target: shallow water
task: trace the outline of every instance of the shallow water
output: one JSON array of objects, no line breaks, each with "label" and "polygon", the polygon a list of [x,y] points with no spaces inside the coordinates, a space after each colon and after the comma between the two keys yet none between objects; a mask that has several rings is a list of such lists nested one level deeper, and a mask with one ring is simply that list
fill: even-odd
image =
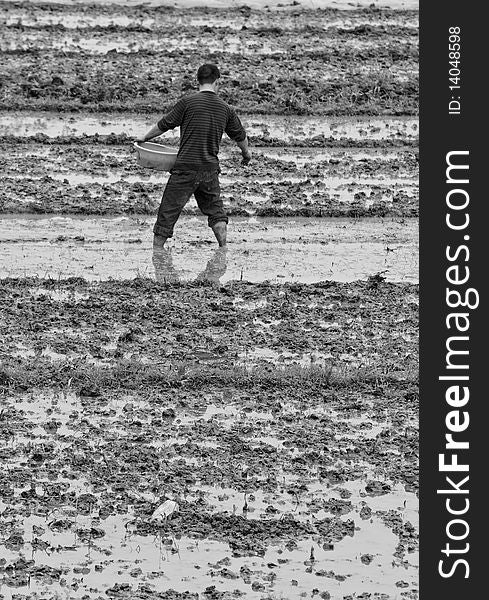
[{"label": "shallow water", "polygon": [[[284,140],[292,139],[305,140],[322,135],[335,140],[361,140],[366,138],[376,140],[416,140],[418,136],[418,119],[414,117],[296,117],[269,116],[264,117],[256,116],[243,116],[242,122],[250,136],[262,136]],[[117,116],[102,113],[96,116],[69,113],[62,115],[46,112],[32,112],[28,115],[24,114],[2,112],[0,116],[0,127],[4,135],[27,136],[42,133],[50,137],[69,136],[123,134],[138,139],[152,126],[159,116],[142,116],[126,114]]]},{"label": "shallow water", "polygon": [[[26,32],[20,37],[17,32],[8,30],[0,44],[0,51],[17,51],[22,50],[80,52],[96,55],[104,55],[111,52],[126,53],[134,53],[147,51],[156,52],[178,52],[183,51],[194,52],[204,43],[208,52],[234,54],[242,56],[267,56],[287,53],[290,46],[296,44],[294,39],[287,42],[278,38],[267,39],[238,32],[234,35],[226,34],[220,38],[206,32],[201,36],[185,38],[173,37],[171,32],[163,31],[131,32],[128,40],[128,34],[120,31],[116,33],[98,32],[94,34],[91,30],[85,33],[83,28],[74,34],[63,31],[50,32],[49,34],[42,30],[32,29]],[[367,40],[347,39],[339,42],[336,38],[326,40],[322,40],[322,49],[337,48],[340,42],[343,49],[362,50],[373,50],[378,46],[378,40]],[[316,51],[319,37],[317,33],[301,40],[303,53]],[[329,69],[325,66],[321,79],[334,78],[337,73],[335,69]],[[408,72],[412,75],[412,68]]]},{"label": "shallow water", "polygon": [[[71,171],[64,172],[46,172],[47,176],[57,181],[62,181],[73,186],[81,184],[140,183],[164,184],[169,174],[155,171],[153,175],[128,175],[119,171],[109,172],[103,175],[96,175]],[[346,193],[340,194],[348,187],[355,187],[355,189],[366,188],[368,192],[372,186],[380,186],[413,191],[418,189],[418,180],[411,177],[402,177],[394,178],[387,176],[374,178],[366,177],[355,177],[354,181],[343,177],[329,176],[326,172],[322,178],[316,177],[315,182],[323,180],[331,193],[338,193],[346,198]],[[291,184],[301,183],[310,186],[310,178],[284,174],[283,176],[257,176],[253,178],[254,182],[262,184],[284,183]],[[230,186],[236,182],[248,182],[249,178],[242,176],[229,177],[220,175],[220,184]],[[11,178],[20,180],[25,179],[25,175],[12,175]],[[41,181],[44,176],[38,176],[28,178]],[[311,196],[312,191],[306,190],[306,195]],[[265,192],[261,200],[267,199]]]},{"label": "shallow water", "polygon": [[[27,27],[36,27],[48,25],[62,25],[69,30],[82,30],[87,28],[116,26],[123,27],[138,25],[148,28],[158,25],[164,25],[172,23],[189,27],[201,27],[210,25],[208,19],[195,15],[188,14],[183,17],[178,13],[165,15],[164,22],[161,18],[159,23],[157,15],[153,18],[136,15],[128,16],[124,14],[117,14],[115,6],[113,13],[106,15],[102,14],[96,15],[74,13],[70,14],[69,9],[58,14],[40,12],[34,15],[28,13],[25,9],[13,8],[6,14],[5,24],[9,26],[21,24]],[[326,23],[321,18],[314,21],[315,26],[322,27],[326,30],[332,27],[351,27],[366,22],[370,25],[401,26],[414,29],[418,27],[418,21],[415,17],[411,18],[392,15],[377,20],[373,14],[367,17],[361,16],[344,14],[338,18],[330,17]],[[223,28],[240,31],[246,22],[249,26],[259,27],[263,24],[262,15],[255,16],[252,12],[249,17],[235,15],[224,18],[217,14],[213,15],[212,28]],[[297,20],[286,15],[281,15],[280,27],[285,31],[297,28]],[[310,23],[314,18],[314,13],[307,15]]]},{"label": "shallow water", "polygon": [[[204,6],[222,8],[243,6],[242,0],[179,0],[179,4],[173,0],[51,0],[51,4],[61,4],[69,6],[79,4],[134,6],[144,5],[149,6],[163,6],[200,7]],[[302,0],[299,5],[304,8],[335,8],[345,10],[368,7],[374,4],[380,8],[405,9],[418,9],[419,4],[418,0],[375,0],[356,0],[352,2],[348,0]],[[246,4],[252,8],[265,8],[286,10],[290,8],[295,9],[299,7],[290,2],[279,0],[248,0]],[[46,0],[29,0],[33,4],[42,4]],[[6,0],[6,2],[16,2],[16,0]]]},{"label": "shallow water", "polygon": [[11,216],[0,221],[0,277],[46,276],[57,278],[81,276],[89,280],[106,280],[110,278],[131,279],[138,276],[154,277],[160,281],[182,281],[201,278],[223,283],[230,280],[315,282],[325,280],[352,281],[365,278],[379,272],[389,281],[418,282],[418,223],[416,219],[391,220],[369,219],[311,219],[233,218],[230,225],[228,250],[226,254],[214,251],[215,242],[204,218],[184,216],[178,222],[174,238],[169,243],[171,255],[153,255],[151,246],[153,219],[122,217],[113,218],[21,217]]},{"label": "shallow water", "polygon": [[[172,589],[182,592],[189,589],[200,592],[214,584],[222,591],[240,590],[249,598],[260,600],[265,591],[271,599],[298,599],[316,589],[329,591],[333,600],[340,600],[348,593],[384,593],[392,600],[400,598],[395,592],[397,582],[404,581],[412,589],[417,587],[418,552],[407,553],[403,561],[393,555],[400,540],[384,518],[390,510],[403,523],[410,523],[418,529],[418,502],[414,493],[405,491],[401,485],[392,485],[390,491],[381,495],[366,495],[365,478],[371,474],[368,467],[362,479],[351,479],[335,486],[289,474],[275,492],[254,491],[245,495],[231,487],[196,483],[185,490],[185,502],[192,504],[203,498],[208,514],[237,514],[249,519],[277,520],[289,514],[297,521],[308,522],[332,516],[324,507],[329,502],[347,497],[349,502],[339,519],[355,521],[355,531],[329,546],[318,536],[303,537],[290,546],[286,539],[269,544],[264,557],[234,557],[227,543],[210,539],[198,539],[173,534],[141,536],[135,533],[136,511],[131,502],[125,514],[99,517],[100,493],[88,481],[80,477],[75,480],[60,475],[55,481],[36,473],[35,495],[42,497],[54,482],[78,494],[93,494],[97,500],[86,514],[78,510],[78,504],[57,506],[45,517],[19,510],[23,503],[21,493],[31,490],[29,483],[14,485],[14,496],[0,502],[0,524],[15,523],[15,531],[23,532],[22,550],[2,547],[2,558],[11,563],[22,555],[40,565],[64,570],[61,580],[44,581],[39,577],[30,578],[29,585],[11,586],[0,578],[0,594],[10,600],[16,592],[37,599],[48,593],[80,600],[87,593],[104,593],[116,583],[127,583],[135,590],[143,581],[156,591]],[[100,452],[97,446],[110,431],[123,435],[120,429],[129,406],[140,415],[148,409],[147,402],[136,396],[118,396],[105,404],[102,412],[84,407],[77,394],[69,391],[6,398],[2,407],[16,408],[18,424],[37,424],[54,418],[60,423],[55,431],[36,426],[28,435],[15,432],[8,445],[13,455],[6,458],[7,468],[15,468],[36,446],[53,443],[57,451],[74,451],[70,444],[81,435],[80,420],[103,426],[101,439],[94,438],[92,449],[95,454]],[[368,438],[390,424],[385,420],[364,431],[358,430],[359,419],[344,418],[326,405],[322,409],[339,427],[336,439],[347,439],[355,433]],[[209,403],[200,416],[204,419],[235,420],[237,405]],[[185,444],[185,434],[175,436],[179,429],[192,427],[197,421],[175,418],[172,427],[173,435],[159,449],[165,451],[169,444]],[[295,453],[293,444],[284,449],[272,428],[269,435],[262,433],[256,436],[256,442],[274,445],[282,452]],[[247,410],[246,416],[258,431],[270,414]],[[72,530],[64,532],[54,530],[48,525],[56,519],[70,519],[73,523]],[[103,530],[103,537],[86,539],[75,532],[93,527]],[[159,495],[133,493],[133,498],[159,504]],[[220,448],[222,444],[204,439],[198,441],[210,448]],[[288,493],[294,481],[305,486],[295,493]],[[32,546],[35,537],[45,545],[45,549]],[[250,588],[252,582],[261,583],[263,590]],[[248,580],[240,572],[241,568],[249,569]],[[367,507],[371,511],[366,518],[361,511]],[[284,412],[293,411],[293,406],[284,405]],[[153,445],[147,438],[142,445]]]},{"label": "shallow water", "polygon": [[[55,568],[65,567],[68,571],[63,578],[66,583],[62,585],[55,581],[47,584],[32,578],[29,585],[13,588],[0,584],[0,590],[5,600],[12,600],[14,593],[45,594],[59,593],[61,598],[80,599],[91,590],[105,591],[116,583],[128,583],[135,591],[140,582],[148,583],[156,592],[173,589],[182,593],[189,589],[202,592],[207,586],[214,585],[222,591],[239,590],[252,600],[260,600],[265,590],[270,598],[298,599],[315,588],[329,589],[332,600],[339,600],[349,593],[371,592],[391,594],[397,581],[406,580],[416,588],[417,566],[411,562],[409,568],[392,564],[392,556],[398,539],[377,519],[362,523],[353,538],[346,538],[334,545],[334,552],[327,551],[313,539],[298,542],[296,549],[288,550],[284,544],[270,547],[263,558],[233,558],[226,543],[209,540],[200,541],[186,537],[155,538],[128,534],[125,525],[130,519],[122,517],[110,517],[101,523],[106,533],[103,539],[87,543],[80,542],[74,533],[62,534],[47,533],[43,538],[54,546],[69,548],[69,552],[47,553],[38,551],[33,553],[34,563]],[[237,575],[242,567],[248,567],[252,572],[251,581],[261,582],[265,587],[260,591],[255,591]],[[23,518],[28,540],[32,535],[32,525],[46,526],[45,520],[39,517]],[[88,528],[93,524],[92,518],[77,516],[78,525]],[[304,564],[309,558],[312,547],[315,559],[310,573]],[[365,554],[373,555],[374,559],[370,565],[362,564],[360,557]],[[17,553],[6,551],[5,558],[10,561],[18,557]],[[236,574],[236,579],[223,574],[223,567]],[[271,582],[264,579],[271,571],[275,576]],[[115,561],[106,556],[113,553],[118,557]],[[322,572],[333,573],[329,575],[317,576]],[[336,580],[332,574],[340,576],[343,580]],[[219,560],[224,562],[213,568]]]},{"label": "shallow water", "polygon": [[[111,52],[129,53],[143,51],[161,51],[162,42],[156,35],[152,40],[146,33],[146,40],[143,35],[133,35],[132,41],[114,35],[112,40],[107,34],[98,38],[92,36],[81,40],[79,36],[71,36],[64,34],[53,39],[48,38],[43,40],[41,35],[37,33],[23,34],[21,39],[14,39],[2,42],[0,47],[2,51],[24,50],[34,48],[42,50],[84,51],[94,55],[104,55]],[[208,52],[216,52],[237,53],[241,55],[261,55],[282,54],[287,51],[278,44],[265,43],[259,44],[255,41],[243,41],[237,36],[227,36],[222,40],[209,40],[206,45]],[[198,39],[182,41],[175,39],[165,40],[165,51],[193,50],[199,43]],[[355,47],[360,46],[356,42]]]}]

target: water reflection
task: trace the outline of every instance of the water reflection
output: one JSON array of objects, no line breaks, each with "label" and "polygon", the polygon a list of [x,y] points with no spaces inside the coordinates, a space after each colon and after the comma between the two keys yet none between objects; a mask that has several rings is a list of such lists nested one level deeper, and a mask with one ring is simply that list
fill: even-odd
[{"label": "water reflection", "polygon": [[[152,261],[155,269],[155,277],[158,282],[167,283],[174,283],[180,281],[180,274],[174,267],[172,255],[170,250],[163,248],[154,248],[153,251]],[[225,274],[227,267],[227,252],[226,248],[218,248],[209,260],[203,272],[196,277],[196,281],[207,281],[218,284],[221,277]]]},{"label": "water reflection", "polygon": [[205,270],[197,276],[196,281],[209,281],[215,283],[219,283],[220,278],[225,274],[227,267],[227,252],[226,248],[218,248],[214,253],[214,254],[207,263]]},{"label": "water reflection", "polygon": [[171,251],[164,248],[154,248],[153,251],[152,261],[155,269],[155,277],[158,282],[166,283],[179,282],[179,275],[174,266]]}]

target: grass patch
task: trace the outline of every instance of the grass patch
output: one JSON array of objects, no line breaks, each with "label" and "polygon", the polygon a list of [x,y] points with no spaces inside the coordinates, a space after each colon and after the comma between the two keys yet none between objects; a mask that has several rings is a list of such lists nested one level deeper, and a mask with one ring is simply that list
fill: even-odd
[{"label": "grass patch", "polygon": [[70,387],[82,395],[95,397],[101,395],[104,391],[162,389],[186,387],[192,389],[213,385],[240,388],[256,387],[269,388],[308,387],[317,388],[414,383],[418,382],[418,374],[415,370],[392,373],[383,371],[380,367],[349,368],[344,366],[286,366],[262,365],[249,367],[235,366],[223,369],[221,365],[196,365],[192,363],[179,362],[164,366],[157,364],[148,365],[136,360],[122,360],[109,367],[92,365],[74,361],[65,361],[53,363],[46,359],[25,360],[15,365],[4,365],[0,367],[0,388],[4,393],[30,390],[34,388],[61,388]]}]

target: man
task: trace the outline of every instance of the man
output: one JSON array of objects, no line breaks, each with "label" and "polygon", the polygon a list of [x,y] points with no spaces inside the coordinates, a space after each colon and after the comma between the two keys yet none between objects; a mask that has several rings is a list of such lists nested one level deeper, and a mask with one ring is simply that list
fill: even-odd
[{"label": "man", "polygon": [[163,248],[167,239],[172,237],[175,224],[189,198],[193,194],[202,213],[208,217],[208,224],[212,229],[220,247],[226,247],[228,218],[224,210],[220,195],[218,154],[223,132],[236,142],[242,153],[243,159],[242,164],[248,164],[251,158],[246,133],[235,111],[217,95],[220,73],[218,67],[212,64],[204,64],[197,70],[197,78],[199,85],[199,92],[181,98],[171,110],[146,135],[143,141],[148,141],[171,129],[180,126],[180,143],[177,159],[165,188],[154,229],[154,248]]}]

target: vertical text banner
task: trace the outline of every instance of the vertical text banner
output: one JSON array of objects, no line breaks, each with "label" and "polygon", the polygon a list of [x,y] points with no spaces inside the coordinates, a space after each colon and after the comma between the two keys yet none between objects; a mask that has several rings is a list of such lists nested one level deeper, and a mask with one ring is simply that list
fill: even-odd
[{"label": "vertical text banner", "polygon": [[487,469],[483,465],[488,454],[485,439],[489,440],[489,428],[485,416],[488,399],[482,379],[484,370],[489,374],[489,364],[483,367],[489,331],[483,282],[489,275],[489,225],[487,219],[488,194],[482,187],[482,173],[489,174],[489,148],[482,150],[482,139],[488,133],[485,70],[489,36],[481,10],[483,6],[474,1],[456,2],[449,0],[440,3],[424,0],[420,7],[420,364],[421,387],[420,402],[420,500],[420,600],[477,598],[484,588],[483,576],[487,570],[482,543],[487,527],[486,507],[489,503],[483,492]]}]

